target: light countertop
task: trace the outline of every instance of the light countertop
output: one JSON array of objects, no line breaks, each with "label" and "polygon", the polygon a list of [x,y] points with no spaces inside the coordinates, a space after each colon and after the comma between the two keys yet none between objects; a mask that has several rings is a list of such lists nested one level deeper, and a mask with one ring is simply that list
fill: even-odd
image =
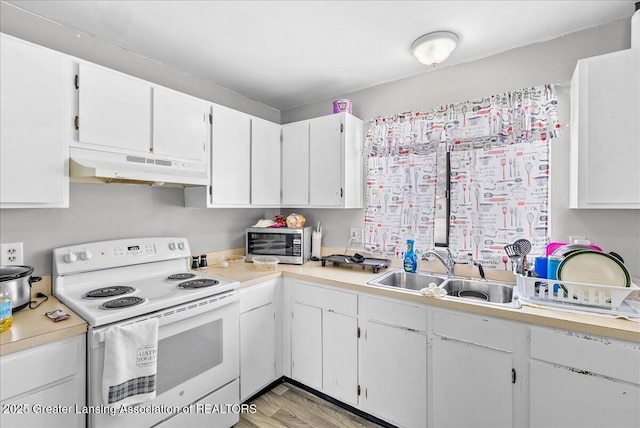
[{"label": "light countertop", "polygon": [[[640,343],[640,322],[592,314],[571,312],[525,305],[518,309],[471,302],[452,298],[429,298],[414,292],[389,289],[368,285],[368,282],[385,273],[385,268],[376,274],[358,267],[349,267],[321,266],[321,262],[308,262],[303,265],[287,265],[279,264],[275,272],[256,271],[251,262],[222,268],[211,266],[207,269],[207,273],[222,276],[239,281],[242,287],[254,285],[272,278],[277,278],[281,276],[348,289],[416,302],[439,307],[458,310],[533,324],[576,331],[636,342]],[[515,282],[511,273],[491,272],[487,269],[487,278],[506,281]],[[429,264],[433,262],[421,262],[419,270],[427,270],[439,273],[443,272],[438,265]],[[461,272],[456,271],[456,275],[464,275],[468,273],[463,265]],[[215,260],[214,253],[208,259]]]},{"label": "light countertop", "polygon": [[[216,256],[238,253],[236,250],[208,254],[208,259],[214,263],[205,270],[208,274],[226,277],[240,282],[242,288],[258,284],[268,280],[284,277],[416,302],[437,307],[463,311],[549,327],[564,329],[636,342],[640,343],[640,323],[623,319],[523,305],[520,309],[489,305],[450,298],[437,299],[425,297],[416,292],[389,289],[372,286],[367,283],[388,270],[383,270],[376,274],[358,267],[336,267],[329,264],[323,268],[320,262],[308,262],[303,265],[278,265],[276,271],[257,271],[252,263],[233,264],[225,268],[215,266]],[[44,277],[42,282],[34,284],[33,296],[38,290],[49,296],[49,300],[34,310],[26,308],[14,313],[13,327],[0,335],[0,356],[34,346],[59,340],[79,334],[84,334],[87,330],[87,324],[83,319],[51,295],[50,277]],[[71,318],[55,323],[43,314],[58,308],[71,315]],[[487,271],[488,279],[514,281],[511,273],[492,271]],[[420,262],[419,270],[426,270],[438,273],[443,272],[440,266],[431,262]],[[456,275],[473,276],[473,267],[457,267]]]},{"label": "light countertop", "polygon": [[[48,300],[35,309],[25,308],[13,313],[12,328],[0,334],[0,355],[4,355],[31,347],[64,339],[75,335],[84,334],[87,330],[87,323],[78,315],[51,295],[50,276],[45,276],[42,281],[33,284],[32,296],[36,296],[36,292],[41,292],[48,296]],[[59,309],[70,315],[70,319],[54,322],[43,314]],[[40,301],[44,299],[34,298],[33,300]]]}]

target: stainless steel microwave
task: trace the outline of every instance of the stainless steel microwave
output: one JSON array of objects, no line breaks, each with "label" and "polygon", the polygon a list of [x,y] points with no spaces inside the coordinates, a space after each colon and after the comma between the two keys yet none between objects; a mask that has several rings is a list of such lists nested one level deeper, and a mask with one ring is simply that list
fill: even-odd
[{"label": "stainless steel microwave", "polygon": [[246,228],[246,255],[249,259],[254,256],[259,256],[266,255],[275,257],[279,259],[279,263],[286,264],[302,264],[310,259],[311,247],[311,227],[299,228],[281,228]]}]

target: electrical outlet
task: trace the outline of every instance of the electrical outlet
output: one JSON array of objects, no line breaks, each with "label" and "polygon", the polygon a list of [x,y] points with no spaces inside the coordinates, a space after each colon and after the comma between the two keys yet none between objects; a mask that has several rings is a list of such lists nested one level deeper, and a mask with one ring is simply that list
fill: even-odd
[{"label": "electrical outlet", "polygon": [[350,238],[352,243],[363,243],[363,229],[361,228],[351,228],[350,231]]},{"label": "electrical outlet", "polygon": [[23,265],[23,242],[17,242],[15,243],[0,244],[0,265]]}]

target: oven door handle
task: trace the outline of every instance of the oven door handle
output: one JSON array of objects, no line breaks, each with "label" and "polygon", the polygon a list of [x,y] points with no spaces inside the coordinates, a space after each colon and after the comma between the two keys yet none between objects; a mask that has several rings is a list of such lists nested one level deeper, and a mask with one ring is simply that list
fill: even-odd
[{"label": "oven door handle", "polygon": [[[135,319],[118,325],[122,327],[153,318],[159,319],[159,327],[177,321],[201,314],[217,310],[231,304],[239,302],[239,293],[236,289],[230,291],[191,302],[164,309],[150,315]],[[106,332],[110,327],[106,327],[98,331],[94,330],[94,340],[99,344],[104,342]]]}]

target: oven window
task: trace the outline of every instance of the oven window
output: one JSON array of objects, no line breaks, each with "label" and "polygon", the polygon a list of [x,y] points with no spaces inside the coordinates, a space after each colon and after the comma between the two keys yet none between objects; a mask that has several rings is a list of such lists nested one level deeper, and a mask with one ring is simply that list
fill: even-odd
[{"label": "oven window", "polygon": [[223,362],[223,320],[219,319],[212,322],[160,340],[158,344],[157,383],[157,394],[159,395],[219,365]]},{"label": "oven window", "polygon": [[270,255],[277,255],[288,256],[292,255],[292,249],[293,235],[289,234],[272,234],[250,233],[249,240],[249,252],[253,254]]}]

